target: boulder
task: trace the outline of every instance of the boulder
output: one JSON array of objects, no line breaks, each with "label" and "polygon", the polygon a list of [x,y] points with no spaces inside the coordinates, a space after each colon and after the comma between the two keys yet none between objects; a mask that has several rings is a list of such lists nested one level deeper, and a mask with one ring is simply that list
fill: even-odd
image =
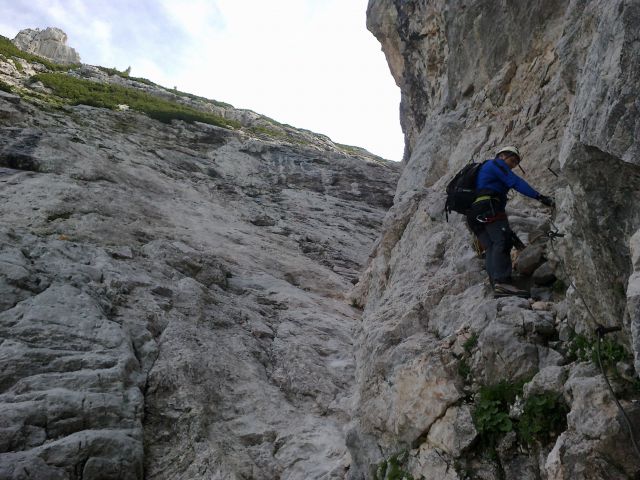
[{"label": "boulder", "polygon": [[531,275],[544,261],[544,248],[540,245],[530,245],[523,249],[520,253],[515,264],[515,269],[520,273],[524,275]]},{"label": "boulder", "polygon": [[428,440],[431,445],[446,452],[454,457],[459,457],[464,449],[470,446],[477,435],[469,405],[463,405],[459,407],[454,406],[448,409],[446,413],[442,418],[432,425],[428,435]]},{"label": "boulder", "polygon": [[549,285],[553,283],[556,279],[555,271],[552,264],[549,262],[545,262],[537,268],[533,273],[532,277],[534,281],[537,285]]}]

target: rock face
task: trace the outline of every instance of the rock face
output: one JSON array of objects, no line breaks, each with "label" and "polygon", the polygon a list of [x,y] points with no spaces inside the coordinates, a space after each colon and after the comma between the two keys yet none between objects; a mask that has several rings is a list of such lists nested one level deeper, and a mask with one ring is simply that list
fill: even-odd
[{"label": "rock face", "polygon": [[[134,88],[239,122],[236,130],[181,122],[165,125],[134,111],[62,106],[45,86],[29,79],[42,65],[0,60],[0,78],[12,93],[0,93],[0,360],[0,478],[307,479],[514,479],[575,480],[636,478],[640,469],[638,450],[640,343],[640,120],[637,84],[640,72],[640,7],[636,1],[429,1],[370,0],[367,25],[379,39],[402,94],[401,117],[407,140],[403,171],[363,151],[334,144],[328,138],[273,123],[258,115],[82,65],[69,75]],[[536,299],[493,298],[462,218],[444,219],[444,190],[448,180],[469,160],[490,158],[500,144],[516,144],[523,150],[527,181],[557,201],[553,211],[517,195],[509,204],[510,224],[529,247],[513,259]],[[600,342],[594,330],[599,325],[620,328]]]},{"label": "rock face", "polygon": [[67,36],[65,32],[58,28],[49,27],[43,30],[39,29],[25,29],[20,31],[12,41],[20,49],[26,52],[50,59],[54,62],[62,64],[76,64],[80,63],[80,56],[74,49],[66,45],[67,40]]},{"label": "rock face", "polygon": [[[366,271],[352,296],[365,310],[357,345],[357,409],[347,440],[353,460],[350,478],[395,478],[400,470],[417,478],[627,479],[640,472],[640,454],[633,445],[626,424],[595,362],[596,324],[621,327],[621,332],[607,336],[604,362],[615,392],[640,437],[637,382],[640,363],[638,232],[640,225],[640,122],[637,80],[640,71],[639,4],[634,1],[430,1],[369,0],[367,25],[380,41],[392,73],[402,92],[401,117],[406,139],[405,164],[393,205],[384,222],[383,232]],[[541,192],[554,195],[558,206],[553,212],[521,196],[511,199],[509,212],[513,229],[540,254],[532,269],[545,262],[544,283],[561,279],[537,291],[553,301],[536,303],[515,299],[493,300],[484,280],[481,261],[475,257],[462,217],[444,221],[444,185],[467,161],[490,159],[498,146],[516,143],[524,153],[525,178]],[[635,355],[635,370],[624,379],[618,372],[628,371]],[[566,235],[549,242],[549,230]]]},{"label": "rock face", "polygon": [[[361,150],[334,145],[329,138],[283,126],[276,138],[254,134],[244,126],[261,121],[257,114],[190,98],[192,104],[244,120],[242,128],[226,129],[200,123],[161,123],[131,109],[119,111],[82,106],[50,106],[47,91],[28,80],[38,66],[24,61],[19,72],[9,60],[0,60],[0,79],[14,89],[0,96],[0,479],[138,479],[343,478],[351,461],[345,443],[345,427],[351,417],[354,380],[354,332],[362,312],[349,303],[348,294],[366,261],[398,182],[399,166]],[[71,74],[143,88],[140,83],[108,75],[84,66]],[[146,83],[148,92],[173,98],[174,94]]]}]

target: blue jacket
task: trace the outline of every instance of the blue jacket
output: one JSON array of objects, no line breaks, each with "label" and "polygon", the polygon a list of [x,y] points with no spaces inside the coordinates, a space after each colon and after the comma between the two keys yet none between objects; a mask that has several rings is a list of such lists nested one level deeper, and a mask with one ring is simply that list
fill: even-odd
[{"label": "blue jacket", "polygon": [[484,163],[478,173],[476,183],[476,190],[482,194],[494,194],[500,201],[501,207],[505,207],[507,200],[507,193],[512,188],[522,194],[531,198],[538,199],[541,195],[524,180],[511,171],[511,170],[504,160],[499,158],[495,158]]}]

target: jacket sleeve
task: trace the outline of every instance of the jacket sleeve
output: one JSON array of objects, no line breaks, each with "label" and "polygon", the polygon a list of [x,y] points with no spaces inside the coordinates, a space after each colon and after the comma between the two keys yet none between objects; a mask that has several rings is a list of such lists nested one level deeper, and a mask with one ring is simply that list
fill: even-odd
[{"label": "jacket sleeve", "polygon": [[501,173],[505,176],[503,178],[508,187],[514,189],[520,193],[526,196],[534,199],[538,199],[541,195],[534,189],[524,180],[518,176],[510,170]]}]

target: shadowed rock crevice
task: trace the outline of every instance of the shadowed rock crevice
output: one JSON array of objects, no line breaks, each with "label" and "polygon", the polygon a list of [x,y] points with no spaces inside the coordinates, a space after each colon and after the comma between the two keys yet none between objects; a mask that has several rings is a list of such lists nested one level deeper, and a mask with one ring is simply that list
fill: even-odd
[{"label": "shadowed rock crevice", "polygon": [[[20,170],[39,172],[40,166],[34,153],[37,148],[42,135],[38,132],[18,132],[13,129],[3,129],[6,143],[0,150],[0,166]],[[19,138],[15,139],[16,135]]]}]

